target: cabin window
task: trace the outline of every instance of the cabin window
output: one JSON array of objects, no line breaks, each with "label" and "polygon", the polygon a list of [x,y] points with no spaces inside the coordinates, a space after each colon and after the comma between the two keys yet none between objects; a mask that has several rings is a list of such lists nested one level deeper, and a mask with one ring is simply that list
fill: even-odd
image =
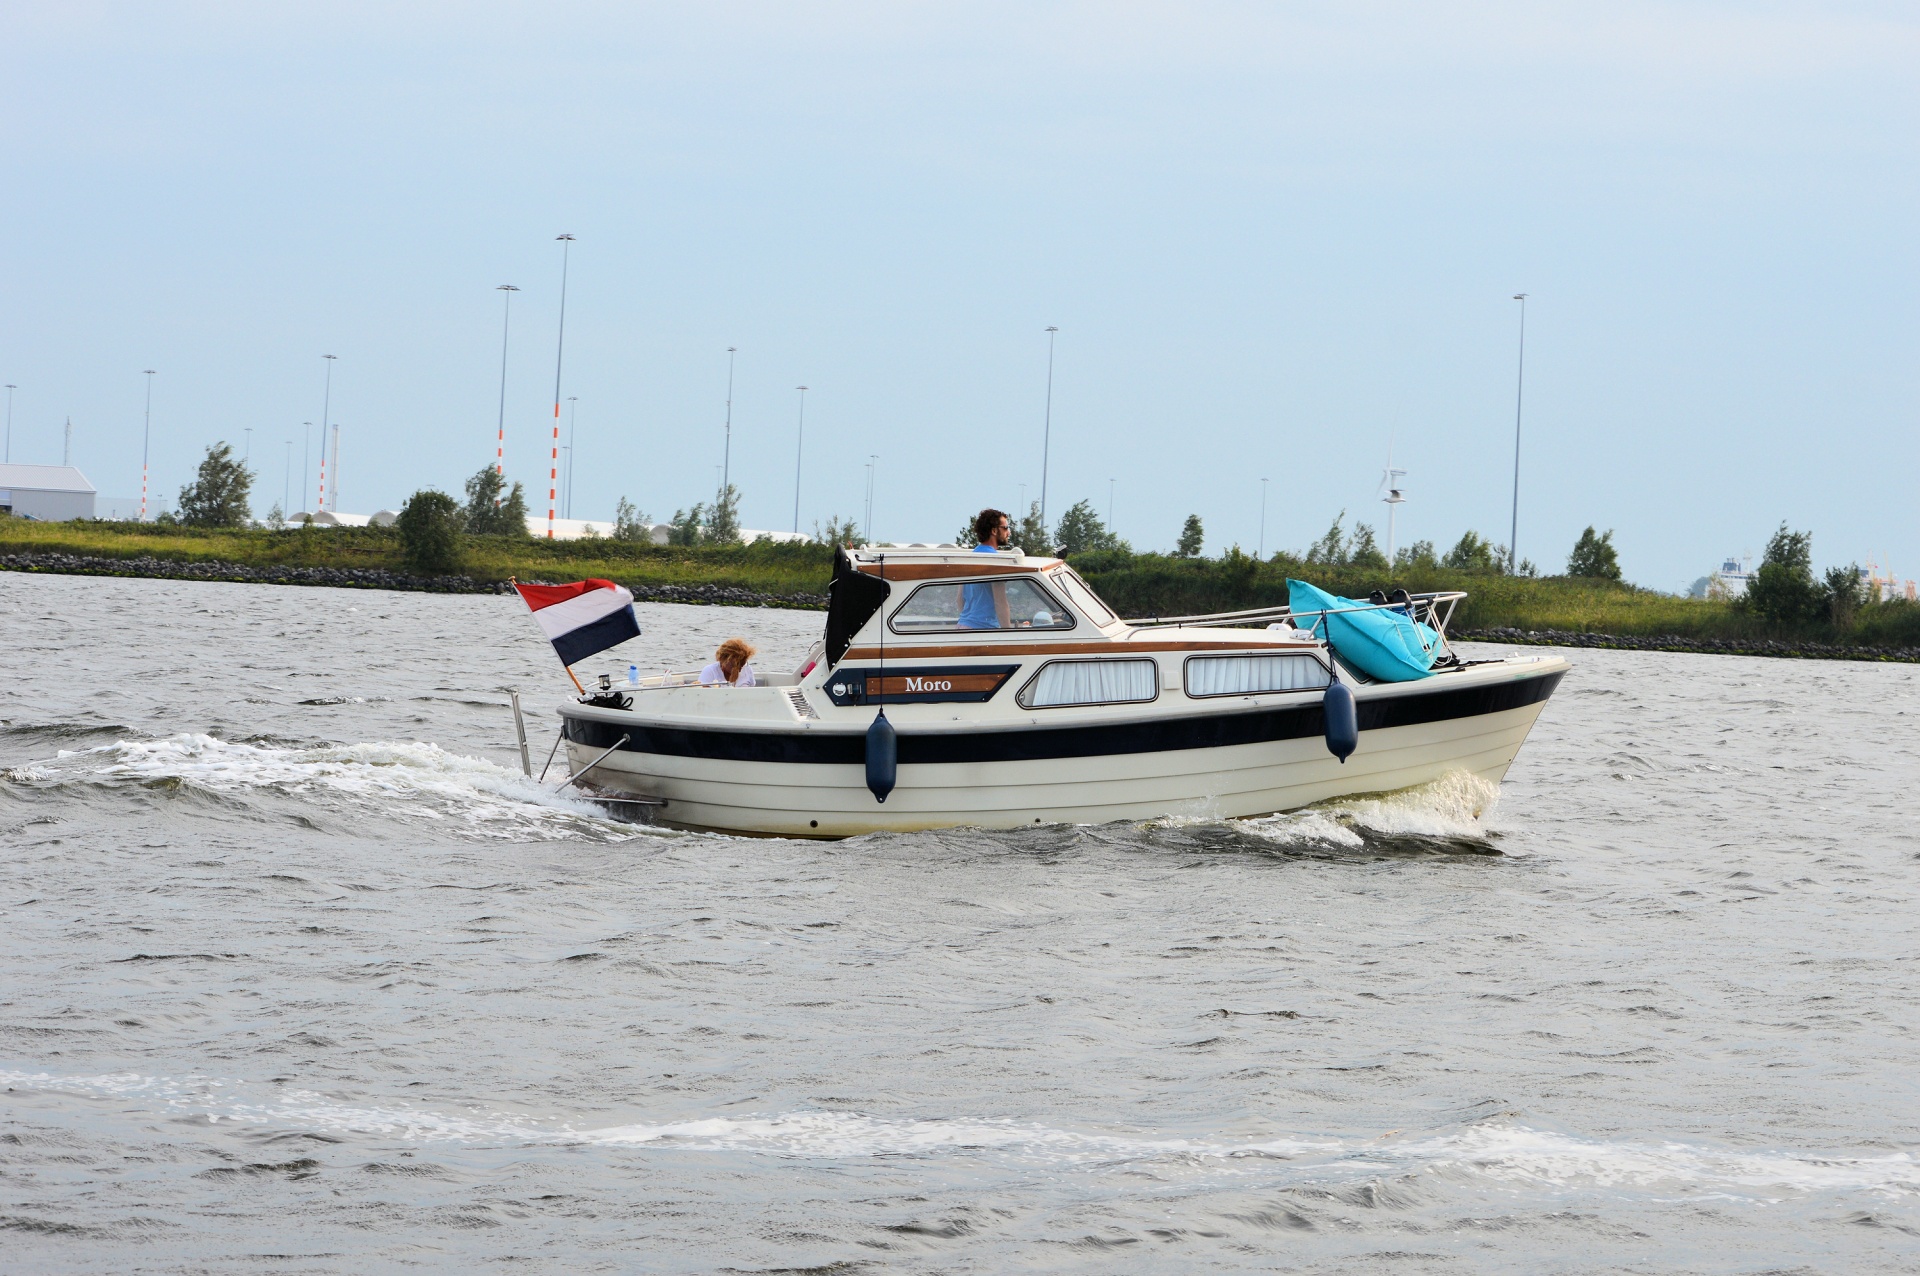
[{"label": "cabin window", "polygon": [[1065,660],[1048,662],[1022,689],[1016,698],[1021,707],[1036,708],[1152,701],[1158,694],[1157,666],[1152,659],[1107,659],[1103,660]]},{"label": "cabin window", "polygon": [[974,583],[940,583],[921,586],[891,615],[892,630],[902,634],[1007,630],[1058,630],[1074,628],[1074,615],[1030,578],[989,577]]},{"label": "cabin window", "polygon": [[1189,696],[1241,695],[1326,688],[1331,678],[1327,669],[1315,656],[1301,654],[1261,654],[1263,655],[1190,657],[1186,662],[1186,691]]},{"label": "cabin window", "polygon": [[1096,626],[1104,627],[1115,622],[1117,618],[1073,569],[1064,567],[1052,574],[1067,595]]}]

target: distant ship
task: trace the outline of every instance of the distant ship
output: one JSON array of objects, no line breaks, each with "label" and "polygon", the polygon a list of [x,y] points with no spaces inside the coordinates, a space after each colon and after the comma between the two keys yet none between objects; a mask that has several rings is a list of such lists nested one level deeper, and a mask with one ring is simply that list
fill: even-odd
[{"label": "distant ship", "polygon": [[1728,556],[1717,571],[1708,578],[1705,593],[1706,597],[1718,600],[1734,600],[1744,596],[1754,575],[1750,567],[1751,558]]}]

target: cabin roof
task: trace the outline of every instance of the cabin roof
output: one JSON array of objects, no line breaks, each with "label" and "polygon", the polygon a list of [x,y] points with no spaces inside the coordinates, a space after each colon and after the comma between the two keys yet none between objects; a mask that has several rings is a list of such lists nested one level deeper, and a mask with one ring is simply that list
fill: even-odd
[{"label": "cabin roof", "polygon": [[857,571],[870,575],[883,575],[890,580],[908,580],[963,576],[997,576],[1038,574],[1061,566],[1061,559],[1025,554],[1015,548],[988,554],[952,545],[914,545],[865,546],[849,553]]}]

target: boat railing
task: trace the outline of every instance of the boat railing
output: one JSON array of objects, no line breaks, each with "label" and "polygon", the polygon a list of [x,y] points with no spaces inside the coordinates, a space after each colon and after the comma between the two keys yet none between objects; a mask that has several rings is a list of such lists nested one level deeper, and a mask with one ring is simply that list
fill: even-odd
[{"label": "boat railing", "polygon": [[1407,595],[1404,601],[1371,602],[1345,607],[1296,612],[1286,605],[1187,616],[1128,619],[1125,623],[1137,629],[1172,627],[1224,627],[1245,628],[1263,621],[1274,622],[1285,621],[1316,636],[1323,618],[1331,615],[1384,610],[1398,611],[1431,628],[1439,634],[1442,651],[1451,652],[1446,630],[1459,603],[1469,595],[1464,591],[1436,591]]}]

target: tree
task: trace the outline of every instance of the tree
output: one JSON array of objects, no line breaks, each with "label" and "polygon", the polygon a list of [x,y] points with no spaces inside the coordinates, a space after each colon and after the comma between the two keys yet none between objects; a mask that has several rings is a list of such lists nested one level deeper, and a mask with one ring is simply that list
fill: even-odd
[{"label": "tree", "polygon": [[1356,525],[1349,539],[1345,552],[1347,565],[1385,571],[1390,565],[1376,543],[1374,529],[1368,524],[1361,523]]},{"label": "tree", "polygon": [[1578,539],[1569,558],[1566,574],[1571,577],[1619,581],[1622,577],[1615,549],[1611,541],[1612,529],[1597,536],[1594,527],[1589,524]]},{"label": "tree", "polygon": [[1187,516],[1175,548],[1176,556],[1190,558],[1199,557],[1202,552],[1204,537],[1202,521],[1198,514],[1191,514]]},{"label": "tree", "polygon": [[1026,554],[1043,556],[1050,555],[1055,551],[1041,514],[1039,502],[1034,500],[1025,516],[1013,527],[1012,546],[1019,548]]},{"label": "tree", "polygon": [[1063,556],[1094,551],[1121,548],[1121,541],[1104,524],[1088,500],[1083,499],[1072,506],[1062,517],[1057,527],[1055,537],[1058,553]]},{"label": "tree", "polygon": [[707,507],[703,504],[697,504],[690,510],[677,510],[670,521],[668,543],[675,546],[694,546],[702,543],[704,526],[708,515]]},{"label": "tree", "polygon": [[276,501],[270,509],[266,518],[266,525],[273,530],[282,530],[286,524],[286,519],[280,503]]},{"label": "tree", "polygon": [[741,540],[740,529],[737,512],[740,496],[736,486],[729,484],[717,495],[716,501],[706,521],[701,543],[719,545],[738,544]]},{"label": "tree", "polygon": [[623,496],[618,499],[613,538],[620,541],[651,542],[650,528],[651,520],[649,515],[640,511]]},{"label": "tree", "polygon": [[1495,575],[1502,574],[1506,556],[1504,550],[1483,538],[1475,531],[1467,530],[1459,541],[1440,561],[1440,565],[1453,570],[1477,574]]},{"label": "tree", "polygon": [[243,527],[251,520],[250,493],[253,474],[245,465],[233,459],[228,443],[211,445],[199,468],[195,482],[181,489],[179,500],[179,521],[187,526],[204,527]]},{"label": "tree", "polygon": [[451,496],[433,489],[423,489],[411,495],[396,520],[396,527],[402,544],[404,560],[410,569],[420,574],[441,574],[457,570],[461,562],[467,513]]},{"label": "tree", "polygon": [[853,547],[865,544],[866,540],[851,517],[843,519],[831,515],[823,530],[817,519],[814,524],[814,540],[819,544]]},{"label": "tree", "polygon": [[1341,566],[1346,564],[1345,541],[1342,526],[1345,512],[1344,508],[1333,521],[1328,531],[1308,548],[1305,557],[1307,563],[1318,566]]},{"label": "tree", "polygon": [[1394,569],[1396,573],[1415,571],[1434,571],[1440,567],[1433,543],[1428,540],[1421,540],[1397,550],[1394,557]]},{"label": "tree", "polygon": [[463,511],[463,528],[468,534],[524,537],[528,535],[526,502],[523,485],[516,481],[507,492],[501,474],[488,465],[465,482],[467,501]]},{"label": "tree", "polygon": [[1767,545],[1762,562],[1748,586],[1742,604],[1762,618],[1787,623],[1803,622],[1817,618],[1824,601],[1811,571],[1811,533],[1789,531],[1784,521]]},{"label": "tree", "polygon": [[1843,633],[1851,628],[1859,609],[1872,601],[1869,585],[1857,563],[1831,568],[1825,573],[1825,593],[1829,617],[1836,631]]}]

